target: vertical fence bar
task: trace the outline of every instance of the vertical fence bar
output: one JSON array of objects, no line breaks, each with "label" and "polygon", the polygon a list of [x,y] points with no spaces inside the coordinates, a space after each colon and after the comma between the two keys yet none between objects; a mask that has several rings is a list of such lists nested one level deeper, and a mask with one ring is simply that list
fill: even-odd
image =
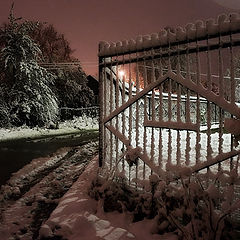
[{"label": "vertical fence bar", "polygon": [[[185,88],[184,89],[186,90],[186,94],[185,111],[185,121],[188,125],[191,122],[190,117],[190,90]],[[185,160],[185,164],[188,166],[190,163],[190,134],[188,130],[187,129],[186,136],[186,141]],[[186,73],[186,80],[188,81],[192,81],[191,78],[190,71],[190,67],[189,50],[189,43],[187,43],[186,61],[187,62]]]},{"label": "vertical fence bar", "polygon": [[[218,56],[219,72],[219,96],[222,98],[224,98],[224,91],[223,78],[224,80],[223,75],[223,60],[221,44],[221,34],[219,34],[219,43]],[[226,99],[229,100],[228,97],[229,97],[228,94],[229,94],[227,90],[228,89],[225,89],[226,93],[225,92],[226,96]]]},{"label": "vertical fence bar", "polygon": [[[155,142],[155,135],[154,137],[155,133],[153,126],[151,129],[152,130],[151,137],[151,160],[153,163],[154,159]],[[153,89],[152,92],[151,100],[151,104],[152,110],[151,108],[152,114],[152,121],[155,121],[156,117],[155,116],[155,89]],[[155,72],[154,60],[153,58],[151,63],[152,65],[151,82],[155,82],[156,81]],[[154,53],[154,50],[152,50],[152,57]]]},{"label": "vertical fence bar", "polygon": [[[137,101],[136,104],[136,147],[139,146],[139,101]],[[140,89],[139,76],[139,69],[138,54],[136,53],[137,60],[136,61],[136,94],[138,94],[140,90],[138,89]]]},{"label": "vertical fence bar", "polygon": [[[182,102],[181,95],[181,86],[178,82],[176,85],[177,101],[177,116],[176,121],[180,123],[181,121],[181,106]],[[180,135],[180,131],[178,129],[177,132],[177,144],[176,161],[177,165],[180,165],[181,155],[180,141],[181,141]],[[181,69],[180,58],[179,49],[179,45],[177,45],[178,54],[177,55],[177,75],[181,76]]]},{"label": "vertical fence bar", "polygon": [[[104,75],[103,80],[103,86],[104,90],[102,91],[104,91],[103,96],[103,112],[104,110],[103,114],[105,118],[107,114],[107,112],[106,107],[107,109],[106,102],[107,104],[106,95],[107,83],[106,66],[106,58],[104,58],[104,68],[103,77]],[[103,132],[104,136],[103,138],[104,140],[104,152],[103,157],[104,155],[104,160],[106,163],[107,159],[106,161],[107,147],[106,138],[107,134],[107,130],[104,126],[103,124],[104,130],[104,134]]]},{"label": "vertical fence bar", "polygon": [[[163,89],[163,85],[162,83],[159,87],[159,98],[158,115],[159,115],[158,117],[159,121],[162,121],[163,117],[162,116],[163,112],[162,114],[163,101],[162,96]],[[158,163],[161,168],[162,166],[162,130],[163,129],[159,128],[159,135],[158,150],[159,148],[158,155]],[[162,77],[163,75],[163,69],[162,60],[160,57],[159,62],[159,76]],[[161,54],[161,47],[159,50]]]},{"label": "vertical fence bar", "polygon": [[[129,100],[133,99],[132,98],[132,86],[133,82],[132,79],[131,58],[131,54],[129,54],[129,84],[128,82],[129,86]],[[132,104],[129,108],[129,139],[131,145],[132,142],[132,117],[133,119],[132,110]]]},{"label": "vertical fence bar", "polygon": [[[132,68],[131,61],[131,54],[129,54],[129,82],[128,80],[129,88],[129,100],[133,99],[132,98],[133,93],[132,92],[132,83],[133,85],[132,76],[132,71],[131,66]],[[132,104],[129,108],[129,134],[128,132],[129,136],[129,140],[131,146],[132,144],[132,134],[133,126],[132,128],[133,123]],[[138,166],[136,163],[136,179],[138,179]],[[136,186],[137,188],[137,185]]]},{"label": "vertical fence bar", "polygon": [[[197,92],[196,107],[196,122],[197,126],[196,141],[196,164],[198,164],[200,160],[200,153],[201,147],[200,140],[201,142],[200,131],[201,120],[200,105],[200,97],[198,93]],[[201,83],[201,74],[200,76],[201,71],[200,66],[200,62],[199,49],[198,40],[196,40],[196,44],[197,50],[196,55],[197,73],[197,77],[196,82],[199,87]]]},{"label": "vertical fence bar", "polygon": [[[146,54],[144,50],[144,55],[143,66],[144,70],[143,68],[143,87],[145,88],[147,85],[147,67],[145,59],[145,54]],[[144,131],[143,142],[143,146],[144,154],[147,154],[147,127],[144,126]],[[146,120],[148,119],[147,112],[147,95],[145,95],[144,98],[144,121],[146,118]],[[143,179],[145,179],[146,171],[146,165],[144,161],[143,172]]]},{"label": "vertical fence bar", "polygon": [[[211,148],[211,106],[209,101],[207,101],[207,160],[210,160],[211,158],[212,151]],[[212,85],[211,60],[210,50],[209,35],[209,29],[207,29],[208,33],[207,40],[207,77],[207,86],[208,92],[211,92],[212,90]],[[207,176],[209,176],[209,166],[207,169]],[[209,183],[209,177],[207,180],[207,186]]]},{"label": "vertical fence bar", "polygon": [[[109,113],[110,115],[113,111],[113,73],[112,58],[110,58],[111,63],[110,70],[110,109]],[[112,132],[110,132],[110,168],[112,171],[113,159],[113,145],[114,147],[113,141],[114,137]],[[112,119],[110,122],[110,125],[112,125],[113,121]]]},{"label": "vertical fence bar", "polygon": [[209,38],[207,38],[207,44],[208,48],[207,53],[207,84],[206,82],[208,90],[211,91],[212,89],[212,84],[211,69],[211,60],[210,51],[209,42]]},{"label": "vertical fence bar", "polygon": [[[122,68],[123,73],[122,80],[122,85],[121,83],[122,91],[122,106],[125,102],[125,96],[126,98],[125,93],[126,93],[125,84],[125,74],[126,74],[124,70],[125,70],[125,59],[123,54],[123,56],[122,63],[123,61]],[[126,128],[125,130],[125,124],[126,120],[125,111],[123,111],[122,114],[122,133],[125,137],[126,130],[125,132]],[[122,150],[124,153],[125,149],[125,145],[123,144],[122,144]],[[125,164],[123,160],[122,168],[123,166],[123,170],[125,168]],[[129,171],[129,175],[130,177],[130,173]]]},{"label": "vertical fence bar", "polygon": [[[230,34],[230,40],[231,44],[230,49],[230,82],[231,80],[230,87],[230,96],[231,94],[230,100],[232,105],[235,105],[235,101],[236,101],[235,97],[236,85],[234,75],[235,77],[234,60],[233,52],[232,39],[232,34]],[[231,158],[230,164],[230,168],[232,171],[233,165],[233,161]],[[233,148],[233,144],[234,146],[233,142],[234,140],[233,141],[233,137],[232,135],[231,142],[231,151]]]},{"label": "vertical fence bar", "polygon": [[235,75],[234,70],[235,72],[234,63],[233,47],[232,44],[232,34],[230,34],[230,40],[231,44],[230,49],[230,82],[231,80],[230,84],[231,98],[231,104],[235,104],[235,96],[236,86],[235,79]]},{"label": "vertical fence bar", "polygon": [[[168,88],[168,120],[169,122],[172,121],[172,81],[170,78],[168,82],[169,83]],[[172,148],[172,134],[171,129],[169,129],[168,134],[168,161],[167,159],[168,164],[171,164]]]},{"label": "vertical fence bar", "polygon": [[[219,106],[219,132],[218,130],[219,136],[218,134],[219,140],[219,145],[218,150],[219,154],[222,154],[223,150],[223,111]],[[221,164],[220,162],[218,166],[219,170],[221,169]]]},{"label": "vertical fence bar", "polygon": [[[99,76],[99,167],[102,167],[103,165],[103,156],[104,150],[105,152],[103,145],[104,147],[104,142],[105,140],[103,136],[104,132],[103,118],[104,117],[103,112],[104,101],[103,98],[103,82],[104,80],[102,64],[103,60],[100,56],[99,58],[99,68],[98,72]],[[99,47],[99,52],[100,50],[100,45]]]},{"label": "vertical fence bar", "polygon": [[[181,106],[182,102],[180,101],[182,101],[181,96],[181,85],[179,84],[177,84],[177,122],[181,123]],[[177,155],[176,157],[177,161],[177,165],[180,165],[181,156],[180,141],[181,140],[180,136],[180,132],[181,131],[177,130]]]},{"label": "vertical fence bar", "polygon": [[[136,136],[136,147],[140,146],[139,145],[139,101],[136,101],[135,105],[136,107],[136,116],[135,114],[136,118],[135,122]],[[138,94],[140,90],[139,91],[140,86],[139,79],[139,66],[138,57],[138,53],[136,53],[136,59],[137,57],[136,62],[136,94]],[[136,173],[136,178],[138,178],[138,167]]]},{"label": "vertical fence bar", "polygon": [[211,105],[209,101],[207,101],[207,160],[210,160],[211,158],[212,151],[211,146]]},{"label": "vertical fence bar", "polygon": [[[171,121],[172,119],[172,81],[170,78],[168,82],[169,83],[168,90],[168,121]],[[172,140],[171,129],[169,129],[168,134],[168,154],[167,163],[170,164],[171,164],[171,160],[172,146]],[[169,28],[167,33],[168,35],[168,71],[172,71],[172,66],[170,54],[171,49],[170,36],[170,30]]]},{"label": "vertical fence bar", "polygon": [[[211,139],[211,104],[208,100],[207,102],[207,161],[210,161],[212,156],[212,152]],[[208,166],[207,169],[207,177],[208,175],[207,182],[207,186],[209,183],[209,176],[210,170]]]},{"label": "vertical fence bar", "polygon": [[[116,110],[119,106],[119,90],[120,92],[119,87],[119,76],[118,69],[119,67],[117,62],[116,69],[116,88],[115,86],[116,91],[115,96],[116,94]],[[116,162],[120,161],[119,160],[119,140],[120,139],[116,138]],[[119,117],[117,114],[116,118],[115,127],[116,125],[116,130],[119,131]],[[122,161],[123,169],[124,171],[124,158]],[[117,57],[118,59],[118,56]]]}]

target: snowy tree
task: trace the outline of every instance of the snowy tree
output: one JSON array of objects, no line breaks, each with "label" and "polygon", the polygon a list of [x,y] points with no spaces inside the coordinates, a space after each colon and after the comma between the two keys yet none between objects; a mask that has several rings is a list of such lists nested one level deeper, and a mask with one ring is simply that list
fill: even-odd
[{"label": "snowy tree", "polygon": [[9,109],[8,105],[5,100],[6,98],[6,88],[3,83],[2,85],[1,83],[0,88],[0,127],[4,127],[8,126],[10,121],[9,116]]},{"label": "snowy tree", "polygon": [[86,75],[81,69],[77,70],[70,70],[69,68],[69,71],[64,70],[58,71],[58,75],[55,81],[55,91],[58,97],[59,101],[59,105],[62,107],[77,108],[90,106],[93,100],[94,96],[92,91],[87,85],[87,80]]},{"label": "snowy tree", "polygon": [[[87,77],[80,64],[77,69],[70,66],[68,67],[56,67],[56,69],[50,69],[57,77],[55,80],[54,88],[53,88],[59,100],[59,106],[62,107],[76,108],[89,106],[93,101],[94,96],[92,91],[87,85]],[[42,51],[43,57],[44,62],[49,63],[55,63],[74,62],[77,60],[72,55],[73,51],[70,46],[64,35],[58,32],[52,24],[40,23],[38,27],[33,32],[31,35],[34,40],[38,43]]]},{"label": "snowy tree", "polygon": [[32,126],[40,125],[41,126],[51,121],[55,121],[58,116],[58,106],[56,97],[50,86],[53,85],[54,75],[48,72],[43,67],[39,66],[38,62],[41,56],[41,51],[39,47],[30,36],[30,34],[38,25],[36,22],[24,21],[20,18],[15,18],[13,11],[13,5],[9,17],[9,24],[2,29],[1,28],[0,36],[3,47],[1,51],[1,64],[5,66],[3,69],[9,92],[9,98],[6,100],[9,106],[9,111],[11,123],[18,126],[25,124]]}]

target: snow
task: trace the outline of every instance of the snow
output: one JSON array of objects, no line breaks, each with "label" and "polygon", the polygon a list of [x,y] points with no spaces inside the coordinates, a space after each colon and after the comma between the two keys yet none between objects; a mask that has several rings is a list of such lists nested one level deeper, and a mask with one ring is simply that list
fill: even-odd
[{"label": "snow", "polygon": [[[89,164],[84,172],[72,186],[68,192],[58,201],[58,205],[46,222],[43,223],[40,230],[40,237],[50,238],[56,236],[61,236],[65,239],[72,240],[76,240],[80,238],[84,240],[93,240],[97,239],[110,240],[144,239],[173,240],[177,240],[177,236],[172,233],[162,235],[154,234],[154,231],[156,223],[156,219],[145,219],[139,222],[132,223],[131,215],[125,212],[121,213],[116,212],[106,213],[103,210],[103,206],[101,201],[96,201],[88,196],[88,191],[91,186],[92,182],[98,174],[98,159],[96,156]],[[39,200],[47,201],[42,192],[39,188],[35,188],[25,197],[25,201],[19,202],[15,207],[13,212],[8,212],[8,221],[15,222],[20,222],[15,211],[21,212],[24,217],[30,208],[24,204],[34,196]],[[24,175],[27,173],[26,177],[33,177],[28,168],[24,168],[14,175],[16,180],[20,175]],[[158,176],[153,174],[149,177],[152,182],[158,182]],[[3,226],[8,226],[10,227],[5,229],[5,233],[15,225],[10,223]],[[60,152],[56,158],[56,156],[52,158],[53,163],[59,158]],[[23,220],[20,224],[24,226],[28,223]],[[164,225],[167,222],[162,222],[160,226],[165,229]],[[214,189],[207,189],[214,195]],[[36,169],[32,171],[39,171],[36,163]],[[0,235],[1,239],[5,240],[6,238]],[[25,238],[18,238],[21,239],[28,239],[25,235]],[[190,169],[186,169],[182,171],[187,171]],[[134,150],[131,151],[136,154]],[[239,207],[234,205],[233,207]]]},{"label": "snow", "polygon": [[88,192],[93,180],[97,177],[98,171],[98,157],[95,157],[87,167],[82,175],[78,179],[71,188],[61,199],[56,209],[52,213],[48,220],[41,226],[40,233],[40,237],[48,238],[55,236],[61,236],[65,239],[72,240],[78,240],[80,235],[82,240],[93,240],[101,239],[106,240],[149,239],[169,240],[174,239],[176,240],[176,236],[170,233],[162,236],[151,233],[154,226],[154,219],[152,220],[146,219],[140,222],[132,223],[132,217],[126,213],[119,214],[118,212],[104,213],[103,208],[101,201],[96,201],[89,197]]},{"label": "snow", "polygon": [[[39,218],[49,210],[43,207],[58,205],[60,193],[66,191],[77,176],[81,174],[82,170],[94,153],[95,156],[98,145],[97,143],[89,143],[81,147],[75,147],[74,151],[70,151],[66,148],[58,150],[52,157],[40,158],[32,160],[32,162],[25,166],[13,175],[6,185],[1,186],[0,203],[1,211],[0,240],[10,239],[15,236],[19,239],[32,239],[32,235],[34,232],[34,227]],[[69,193],[69,198],[64,200],[55,213],[63,213],[66,205],[70,205],[74,202],[86,202],[86,199],[80,199]],[[64,227],[64,231],[69,232],[73,223],[65,221],[63,224]],[[51,233],[51,229],[45,225],[42,229],[42,235],[48,235]],[[40,207],[41,214],[37,215]],[[26,229],[26,233],[22,232],[23,229]],[[58,222],[57,217],[53,221]],[[16,201],[12,200],[17,197]]]},{"label": "snow", "polygon": [[88,117],[84,115],[85,116],[79,117],[75,117],[73,118],[75,119],[62,122],[59,123],[59,129],[37,128],[39,127],[31,128],[24,126],[17,128],[15,127],[7,129],[3,128],[0,128],[0,142],[12,140],[23,139],[36,139],[40,137],[42,138],[45,137],[62,135],[67,134],[71,134],[78,133],[80,129],[98,129],[98,119]]},{"label": "snow", "polygon": [[99,239],[98,236],[102,239],[109,240],[115,240],[122,239],[123,235],[127,239],[133,238],[133,235],[129,233],[126,229],[114,226],[114,224],[107,219],[102,216],[102,210],[97,211],[98,209],[98,205],[96,201],[90,198],[88,194],[88,190],[91,186],[93,179],[96,178],[98,171],[98,158],[96,157],[88,166],[84,172],[74,184],[71,188],[64,196],[59,203],[58,207],[53,211],[50,217],[41,228],[40,233],[40,237],[50,237],[54,234],[55,235],[60,235],[69,240],[79,239],[79,235],[83,239]]}]

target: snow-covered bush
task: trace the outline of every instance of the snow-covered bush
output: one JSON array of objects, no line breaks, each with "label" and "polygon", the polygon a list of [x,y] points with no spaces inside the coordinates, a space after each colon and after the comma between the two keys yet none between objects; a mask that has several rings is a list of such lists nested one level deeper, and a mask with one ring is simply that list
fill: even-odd
[{"label": "snow-covered bush", "polygon": [[0,36],[3,47],[1,50],[1,65],[5,65],[3,69],[5,76],[5,82],[7,82],[7,89],[9,97],[7,100],[8,109],[4,108],[8,113],[12,124],[19,126],[25,124],[30,126],[34,126],[38,125],[41,126],[51,121],[54,122],[58,116],[58,106],[56,97],[50,86],[53,84],[54,76],[46,71],[47,70],[38,65],[38,61],[41,55],[41,51],[36,43],[32,39],[29,34],[38,26],[36,22],[23,21],[19,18],[15,18],[13,14],[13,6],[9,18],[9,24],[0,30]]},{"label": "snow-covered bush", "polygon": [[[197,239],[195,240],[211,239],[215,240],[219,239],[234,239],[234,234],[236,234],[236,227],[234,230],[234,224],[233,219],[230,218],[230,214],[240,207],[240,201],[235,199],[234,198],[234,184],[238,184],[239,180],[236,173],[236,168],[230,172],[224,171],[214,174],[209,173],[201,175],[199,174],[190,175],[188,170],[181,174],[177,184],[173,182],[169,182],[159,181],[156,185],[156,190],[153,192],[158,211],[158,218],[161,219],[165,218],[168,224],[174,227],[179,239]],[[205,182],[207,178],[209,182]]]},{"label": "snow-covered bush", "polygon": [[57,77],[55,81],[54,90],[59,100],[59,106],[62,107],[77,108],[90,106],[92,104],[94,96],[93,92],[87,85],[87,80],[86,75],[81,68],[77,70],[69,70],[58,72]]},{"label": "snow-covered bush", "polygon": [[10,112],[11,116],[12,124],[17,126],[25,124],[29,126],[35,126],[37,125],[42,126],[50,122],[56,122],[58,118],[58,101],[55,95],[49,86],[51,84],[53,84],[53,76],[47,72],[44,68],[40,67],[35,61],[31,61],[29,62],[21,62],[19,72],[17,73],[17,77],[22,80],[16,82],[11,89],[10,95],[11,105],[11,110]]},{"label": "snow-covered bush", "polygon": [[10,122],[9,116],[9,112],[8,105],[7,105],[4,92],[5,92],[5,89],[2,83],[0,86],[0,127],[8,126]]},{"label": "snow-covered bush", "polygon": [[111,211],[128,212],[132,213],[132,218],[133,222],[151,218],[153,222],[152,233],[164,234],[168,232],[176,233],[177,239],[188,240],[206,240],[237,239],[237,231],[238,227],[231,216],[240,206],[240,200],[234,197],[234,185],[239,184],[239,178],[237,172],[237,166],[230,171],[221,171],[216,174],[210,172],[203,174],[198,173],[192,174],[191,169],[186,167],[170,167],[169,172],[166,172],[165,176],[151,175],[149,180],[132,180],[138,188],[131,187],[122,174],[115,171],[106,171],[101,174],[105,177],[99,177],[93,182],[92,187],[89,191],[89,195],[98,200],[102,199],[104,211]]},{"label": "snow-covered bush", "polygon": [[8,110],[5,103],[0,102],[0,127],[4,127],[8,126],[10,122]]}]

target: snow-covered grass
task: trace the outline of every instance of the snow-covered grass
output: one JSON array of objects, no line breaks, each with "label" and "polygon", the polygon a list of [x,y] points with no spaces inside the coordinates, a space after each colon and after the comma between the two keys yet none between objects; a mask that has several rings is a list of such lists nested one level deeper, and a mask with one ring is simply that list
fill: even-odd
[{"label": "snow-covered grass", "polygon": [[96,119],[90,118],[86,116],[81,116],[83,117],[75,117],[73,118],[75,119],[62,122],[59,123],[59,128],[57,129],[40,128],[36,127],[34,128],[30,128],[26,126],[9,128],[8,129],[2,128],[0,128],[0,142],[12,140],[23,139],[34,139],[53,136],[61,135],[78,133],[80,131],[78,130],[87,129],[98,129],[98,119]]}]

